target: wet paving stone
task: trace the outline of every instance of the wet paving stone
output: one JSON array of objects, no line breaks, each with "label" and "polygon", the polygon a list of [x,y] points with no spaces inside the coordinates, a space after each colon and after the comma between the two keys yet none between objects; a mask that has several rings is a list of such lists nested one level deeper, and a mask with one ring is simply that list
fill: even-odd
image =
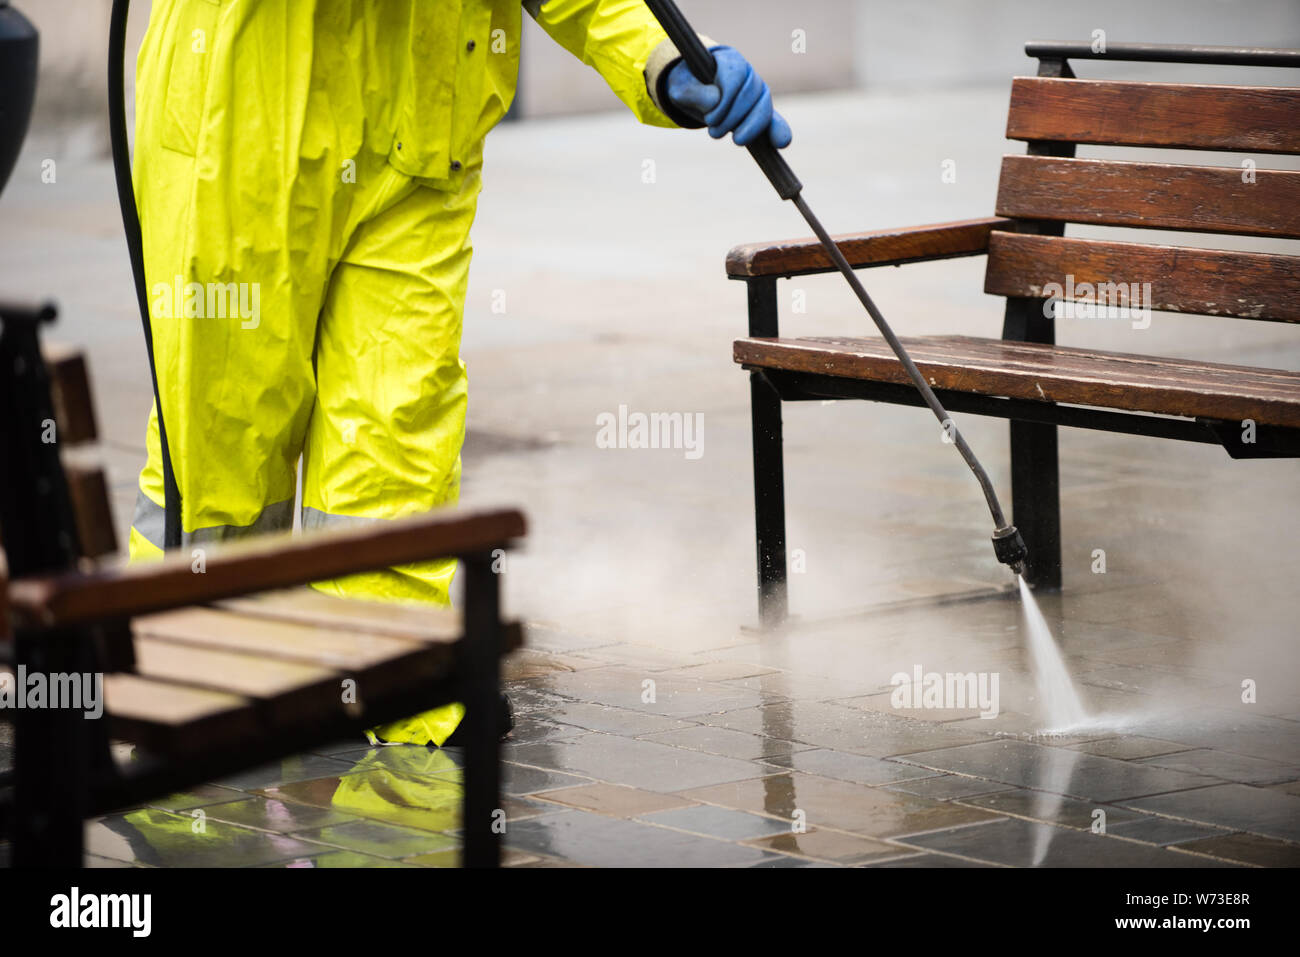
[{"label": "wet paving stone", "polygon": [[619,785],[598,783],[546,792],[538,796],[540,801],[557,803],[569,807],[621,817],[634,817],[671,809],[680,809],[690,806],[691,802],[678,797]]},{"label": "wet paving stone", "polygon": [[[463,754],[460,749],[443,749],[412,745],[389,745],[337,753],[329,759],[335,763],[325,768],[326,773],[314,775],[310,777],[324,777],[381,769],[418,776],[429,776],[459,773],[463,765]],[[304,779],[292,776],[281,782],[270,782],[271,784],[288,783]]]},{"label": "wet paving stone", "polygon": [[1063,748],[1038,745],[1013,739],[1004,739],[968,746],[909,755],[899,759],[937,770],[961,773],[1015,785],[1104,802],[1204,786],[1215,782],[1210,777],[1100,757]]},{"label": "wet paving stone", "polygon": [[710,784],[752,777],[762,773],[761,766],[728,758],[688,751],[640,739],[628,739],[605,734],[590,733],[577,738],[540,745],[528,745],[514,750],[510,758],[520,763],[574,773],[608,782],[616,782],[648,790],[674,792]]},{"label": "wet paving stone", "polygon": [[640,815],[640,820],[726,840],[741,840],[788,832],[791,823],[750,813],[705,805],[695,805],[682,808]]},{"label": "wet paving stone", "polygon": [[522,715],[516,714],[515,726],[505,744],[507,746],[576,737],[585,733],[585,729],[569,724],[562,724],[536,714]]},{"label": "wet paving stone", "polygon": [[[429,868],[461,868],[461,848],[457,848],[418,855],[404,859],[404,863]],[[523,867],[537,865],[540,860],[537,855],[504,846],[502,850],[501,867]]]},{"label": "wet paving stone", "polygon": [[[552,676],[542,680],[545,688],[553,693],[593,705],[605,705],[645,715],[657,715],[676,718],[753,706],[762,702],[761,696],[748,690],[721,683],[675,677],[643,669],[615,666]],[[661,728],[645,728],[642,733],[667,729]],[[653,701],[644,700],[652,687]],[[646,685],[646,681],[653,681],[653,686]]]},{"label": "wet paving stone", "polygon": [[768,699],[793,699],[816,700],[846,697],[862,690],[857,683],[825,676],[776,671],[749,677],[725,680],[728,685],[756,692]]},{"label": "wet paving stone", "polygon": [[646,646],[618,643],[611,643],[595,648],[579,651],[575,655],[588,657],[597,666],[616,666],[650,672],[661,672],[681,667],[681,656],[667,651]]},{"label": "wet paving stone", "polygon": [[331,809],[321,808],[290,802],[271,800],[258,796],[243,800],[207,806],[203,809],[208,818],[242,826],[288,834],[293,832],[356,820],[356,816]]},{"label": "wet paving stone", "polygon": [[938,723],[956,721],[980,717],[980,710],[976,708],[894,708],[892,692],[882,692],[876,694],[840,699],[834,702],[843,706],[889,714],[910,719]]},{"label": "wet paving stone", "polygon": [[538,768],[525,766],[504,760],[501,765],[501,788],[503,793],[510,796],[522,796],[564,788],[579,786],[590,783],[589,779],[574,775]]},{"label": "wet paving stone", "polygon": [[1190,747],[1211,749],[1263,758],[1289,766],[1300,762],[1300,732],[1295,723],[1279,718],[1230,711],[1202,708],[1187,712],[1143,719],[1141,731],[1145,734],[1186,744]]},{"label": "wet paving stone", "polygon": [[1088,741],[1070,746],[1072,749],[1102,757],[1107,757],[1122,760],[1131,760],[1170,754],[1175,752],[1189,750],[1187,745],[1136,735],[1128,735]]},{"label": "wet paving stone", "polygon": [[1124,807],[1080,800],[1048,792],[1024,789],[1011,789],[959,799],[961,803],[1012,816],[1081,829],[1091,830],[1095,822],[1101,820],[1095,813],[1099,810],[1104,811],[1107,829],[1120,822],[1137,820],[1144,816]]},{"label": "wet paving stone", "polygon": [[898,842],[920,848],[947,852],[982,861],[1021,867],[1165,867],[1170,868],[1223,866],[1208,859],[1153,846],[1146,846],[1091,833],[1016,819],[1006,819],[992,823],[900,838]]},{"label": "wet paving stone", "polygon": [[324,745],[311,748],[309,753],[325,756],[332,756],[342,752],[352,752],[369,749],[368,741],[364,735],[358,735]]},{"label": "wet paving stone", "polygon": [[829,830],[813,829],[803,833],[792,833],[787,826],[783,833],[746,841],[747,845],[790,854],[795,854],[845,865],[853,865],[895,856],[899,853],[899,848],[879,841]]},{"label": "wet paving stone", "polygon": [[1154,796],[1123,802],[1128,806],[1154,813],[1300,843],[1300,797],[1270,789],[1238,784],[1221,784],[1194,790]]},{"label": "wet paving stone", "polygon": [[809,745],[792,742],[709,725],[697,725],[676,730],[639,736],[643,739],[675,747],[749,761],[762,761],[809,749]]},{"label": "wet paving stone", "polygon": [[780,854],[769,854],[766,858],[748,866],[752,868],[772,868],[776,869],[799,868],[831,868],[843,866],[829,861],[807,859]]},{"label": "wet paving stone", "polygon": [[458,847],[454,849],[449,849],[415,856],[405,859],[402,863],[428,868],[453,869],[461,867],[461,851]]},{"label": "wet paving stone", "polygon": [[1224,751],[1198,749],[1142,759],[1139,763],[1208,775],[1224,780],[1245,784],[1260,785],[1276,784],[1300,779],[1300,767],[1283,765],[1265,759],[1239,755]]},{"label": "wet paving stone", "polygon": [[585,866],[574,862],[547,855],[533,853],[516,849],[506,848],[507,852],[513,854],[514,863],[505,864],[507,866],[525,869],[580,868]]},{"label": "wet paving stone", "polygon": [[1225,829],[1179,821],[1152,815],[1145,815],[1136,819],[1109,823],[1107,829],[1109,834],[1164,846],[1215,837],[1222,837],[1231,833]]},{"label": "wet paving stone", "polygon": [[258,831],[214,820],[197,818],[188,813],[175,813],[160,809],[146,808],[124,814],[112,815],[87,824],[85,828],[85,848],[88,853],[116,860],[160,867],[236,867],[255,866],[312,854],[318,846],[284,835]]},{"label": "wet paving stone", "polygon": [[935,853],[923,853],[899,857],[877,862],[869,862],[863,865],[870,868],[921,869],[944,868],[970,868],[989,867],[991,862],[977,862]]},{"label": "wet paving stone", "polygon": [[[334,810],[357,817],[428,831],[452,831],[459,828],[463,797],[463,786],[449,775],[416,776],[380,769],[340,777],[316,779],[267,788],[258,793],[269,799]],[[542,813],[533,803],[519,798],[507,798],[501,803],[509,821]]]},{"label": "wet paving stone", "polygon": [[356,820],[347,823],[304,831],[295,836],[303,839],[389,859],[403,858],[419,854],[457,848],[459,844],[458,840],[447,835],[401,827],[376,821]]},{"label": "wet paving stone", "polygon": [[242,790],[251,791],[270,786],[321,777],[347,773],[349,769],[347,760],[329,756],[307,753],[268,764],[218,780],[217,784]]},{"label": "wet paving stone", "polygon": [[366,854],[348,850],[337,850],[322,848],[324,852],[311,856],[264,866],[280,869],[322,869],[413,868],[414,865],[370,854]]},{"label": "wet paving stone", "polygon": [[990,719],[980,718],[964,719],[944,726],[950,729],[980,734],[984,739],[1013,740],[1059,747],[1068,747],[1104,737],[1109,733],[1103,730],[1088,730],[1075,733],[1066,733],[1044,730],[1042,717],[1018,712],[1004,711]]},{"label": "wet paving stone", "polygon": [[507,683],[517,681],[524,681],[546,676],[558,672],[572,671],[597,666],[597,662],[575,656],[549,653],[525,647],[514,652],[503,661],[502,670],[502,680]]},{"label": "wet paving stone", "polygon": [[509,832],[510,846],[589,866],[606,867],[717,867],[744,866],[761,862],[772,856],[759,849],[579,810],[573,810],[534,818],[512,826]]},{"label": "wet paving stone", "polygon": [[[556,723],[578,729],[633,737],[652,733],[692,727],[690,723],[656,714],[635,711],[620,707],[568,701],[552,711],[549,718]],[[577,732],[567,736],[575,737]]]},{"label": "wet paving stone", "polygon": [[716,661],[670,669],[664,674],[689,680],[724,681],[763,676],[778,673],[773,669],[749,663],[736,661]]},{"label": "wet paving stone", "polygon": [[931,799],[945,801],[1002,791],[1011,790],[1013,786],[959,775],[942,774],[935,776],[929,776],[887,785],[886,790],[897,791]]},{"label": "wet paving stone", "polygon": [[809,828],[830,828],[875,837],[886,837],[994,819],[998,816],[982,809],[943,803],[881,789],[864,788],[847,783],[799,773],[784,773],[765,777],[681,792],[681,796],[704,803],[765,814],[793,824],[796,810],[802,813],[802,823]]},{"label": "wet paving stone", "polygon": [[1300,867],[1300,844],[1288,843],[1254,835],[1238,833],[1195,841],[1180,845],[1186,849],[1252,865],[1267,867]]},{"label": "wet paving stone", "polygon": [[545,679],[512,682],[508,684],[507,690],[517,720],[525,716],[545,716],[572,699],[556,694],[549,690]]},{"label": "wet paving stone", "polygon": [[825,749],[815,749],[767,759],[766,763],[796,771],[869,786],[875,786],[934,776],[934,772],[924,768],[852,753]]},{"label": "wet paving stone", "polygon": [[779,701],[764,706],[700,717],[704,723],[811,745],[817,747],[881,757],[918,751],[927,751],[985,740],[984,735],[948,730],[952,726],[917,722],[887,714],[856,709],[821,702]]},{"label": "wet paving stone", "polygon": [[243,792],[237,789],[215,785],[201,785],[185,791],[150,800],[149,805],[167,810],[180,811],[212,804],[231,802],[247,795]]}]

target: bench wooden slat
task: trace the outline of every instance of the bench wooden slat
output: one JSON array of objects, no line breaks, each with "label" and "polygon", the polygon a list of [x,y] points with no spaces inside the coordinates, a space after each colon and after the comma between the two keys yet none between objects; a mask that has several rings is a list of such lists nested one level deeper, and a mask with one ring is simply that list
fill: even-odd
[{"label": "bench wooden slat", "polygon": [[1244,182],[1241,167],[1215,167],[1060,158],[1011,154],[1003,159],[997,202],[997,214],[1009,217],[1110,225],[1300,238],[1300,171],[1256,169],[1253,182]]},{"label": "bench wooden slat", "polygon": [[63,446],[71,446],[94,441],[97,437],[97,424],[86,361],[83,353],[73,348],[57,344],[44,344],[42,354],[50,380],[51,398],[53,402],[58,439]]},{"label": "bench wooden slat", "polygon": [[297,536],[267,535],[209,548],[203,575],[194,573],[189,551],[155,562],[30,578],[10,583],[10,598],[14,613],[24,621],[42,627],[127,617],[265,590],[293,586],[391,566],[505,547],[526,532],[524,516],[516,510],[475,511],[467,509],[449,509],[422,516]]},{"label": "bench wooden slat", "polygon": [[135,639],[136,672],[141,676],[230,693],[256,700],[261,717],[274,726],[311,723],[319,717],[332,716],[343,710],[343,674],[333,669],[295,661],[266,657],[259,654],[227,652],[138,634]]},{"label": "bench wooden slat", "polygon": [[83,557],[94,558],[114,554],[118,548],[105,475],[102,469],[64,461],[63,466]]},{"label": "bench wooden slat", "polygon": [[[458,641],[464,632],[461,616],[455,609],[426,605],[388,603],[335,597],[310,588],[288,589],[217,602],[215,607],[231,610],[253,617],[384,635],[425,642],[446,643]],[[516,650],[524,644],[523,628],[518,621],[502,621],[502,654]]]},{"label": "bench wooden slat", "polygon": [[[833,237],[837,245],[853,267],[881,266],[975,255],[985,252],[991,229],[1012,227],[1013,223],[1000,217],[986,217],[978,219],[926,225],[902,229],[888,229]],[[726,273],[733,278],[806,275],[836,270],[816,238],[772,242],[747,244],[735,247],[727,254]]]},{"label": "bench wooden slat", "polygon": [[218,607],[237,611],[247,616],[307,624],[321,627],[360,631],[421,641],[456,641],[462,634],[461,616],[453,609],[428,605],[402,604],[340,598],[306,587],[269,592],[217,602]]},{"label": "bench wooden slat", "polygon": [[1096,144],[1162,147],[1292,154],[1300,153],[1300,89],[1264,87],[1017,77],[1013,81],[1006,135],[1010,139],[1030,141],[1041,140]]},{"label": "bench wooden slat", "polygon": [[[1260,424],[1300,428],[1300,373],[1285,371],[962,336],[937,336],[902,340],[933,388],[995,396],[1135,410],[1176,416],[1217,418],[1233,421],[1251,419]],[[734,344],[734,360],[747,366],[781,369],[889,383],[910,383],[905,372],[883,339],[832,338],[740,339]]]},{"label": "bench wooden slat", "polygon": [[984,291],[994,295],[1045,298],[1044,288],[1053,282],[1065,288],[1068,276],[1073,276],[1073,285],[1109,283],[1151,283],[1149,308],[1164,311],[1293,322],[1300,321],[1300,257],[1296,256],[995,232],[990,240]]},{"label": "bench wooden slat", "polygon": [[132,628],[137,637],[146,636],[175,643],[233,653],[251,654],[332,669],[356,681],[367,693],[374,694],[451,674],[455,662],[454,646],[266,619],[211,608],[191,608],[133,619]]},{"label": "bench wooden slat", "polygon": [[160,753],[192,753],[215,747],[227,746],[255,738],[259,734],[257,717],[252,703],[241,696],[128,674],[107,674],[104,679],[105,701],[112,734]]}]

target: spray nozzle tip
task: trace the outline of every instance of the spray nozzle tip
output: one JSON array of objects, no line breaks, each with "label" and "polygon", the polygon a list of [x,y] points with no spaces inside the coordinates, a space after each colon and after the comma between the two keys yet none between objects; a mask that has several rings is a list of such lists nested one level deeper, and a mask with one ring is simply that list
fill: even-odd
[{"label": "spray nozzle tip", "polygon": [[1027,548],[1017,528],[1011,524],[995,530],[992,540],[996,556],[1000,562],[1007,565],[1018,575],[1024,575],[1028,553]]}]

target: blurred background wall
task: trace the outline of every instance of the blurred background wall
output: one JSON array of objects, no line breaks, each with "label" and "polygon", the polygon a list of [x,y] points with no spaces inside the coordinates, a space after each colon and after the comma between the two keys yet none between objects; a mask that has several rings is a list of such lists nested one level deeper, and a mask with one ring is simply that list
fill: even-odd
[{"label": "blurred background wall", "polygon": [[[1104,30],[1108,42],[1141,41],[1300,47],[1300,0],[913,0],[907,3],[885,0],[680,0],[680,6],[701,31],[744,50],[778,93],[849,88],[900,89],[1004,83],[1009,76],[1031,69],[1022,52],[1027,38],[1090,40],[1095,30]],[[111,0],[16,0],[15,5],[34,21],[42,36],[42,72],[34,127],[42,131],[61,130],[90,150],[107,149],[100,119],[106,108],[104,89],[106,36]],[[595,74],[571,58],[525,16],[519,115],[529,117],[615,109],[619,105]],[[136,49],[148,17],[149,0],[132,3],[131,50]],[[1128,66],[1126,76],[1141,76],[1144,68]],[[1104,65],[1089,65],[1089,73],[1104,73]]]}]

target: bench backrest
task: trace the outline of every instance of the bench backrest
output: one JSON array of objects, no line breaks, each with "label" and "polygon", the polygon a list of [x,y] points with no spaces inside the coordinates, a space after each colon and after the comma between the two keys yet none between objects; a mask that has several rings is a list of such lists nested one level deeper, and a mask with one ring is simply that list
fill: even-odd
[{"label": "bench backrest", "polygon": [[[1014,78],[1006,136],[1028,143],[1027,155],[1004,156],[995,213],[1017,221],[1017,231],[994,231],[990,240],[984,291],[1009,297],[1052,298],[1123,305],[1134,291],[1145,298],[1136,305],[1161,311],[1293,322],[1300,321],[1300,256],[1276,252],[1171,246],[1157,234],[1141,242],[1063,236],[1066,223],[1286,239],[1300,238],[1300,171],[1267,167],[1269,155],[1300,155],[1300,88],[1155,82],[1121,82],[1075,78],[1068,60],[1082,58],[1300,67],[1300,52],[1113,45],[1102,55],[1084,46],[1029,44],[1027,52],[1040,58],[1039,76]],[[1241,165],[1217,166],[1176,163],[1074,158],[1077,144],[1242,153]]]}]

